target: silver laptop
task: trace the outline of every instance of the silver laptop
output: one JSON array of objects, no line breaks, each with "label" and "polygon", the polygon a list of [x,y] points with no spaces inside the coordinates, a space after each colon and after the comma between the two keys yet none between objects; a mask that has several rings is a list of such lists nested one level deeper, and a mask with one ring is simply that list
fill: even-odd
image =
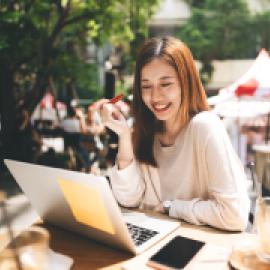
[{"label": "silver laptop", "polygon": [[117,203],[113,195],[107,179],[104,177],[61,169],[20,162],[6,159],[5,163],[19,185],[30,201],[33,207],[44,221],[67,229],[112,246],[120,248],[131,252],[135,254],[139,254],[180,226],[180,222],[151,217],[143,213],[131,211],[122,212]]}]

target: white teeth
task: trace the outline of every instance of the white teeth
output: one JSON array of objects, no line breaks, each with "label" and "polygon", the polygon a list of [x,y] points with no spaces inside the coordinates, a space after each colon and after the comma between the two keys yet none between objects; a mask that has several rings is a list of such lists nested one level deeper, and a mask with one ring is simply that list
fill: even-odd
[{"label": "white teeth", "polygon": [[154,108],[159,109],[164,109],[169,105],[154,105]]}]

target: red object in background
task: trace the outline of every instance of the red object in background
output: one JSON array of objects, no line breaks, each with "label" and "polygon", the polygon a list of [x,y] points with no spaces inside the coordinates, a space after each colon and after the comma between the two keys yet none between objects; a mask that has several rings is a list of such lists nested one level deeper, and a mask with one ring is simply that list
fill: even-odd
[{"label": "red object in background", "polygon": [[257,80],[253,78],[251,79],[249,79],[246,83],[240,84],[237,88],[235,92],[236,96],[243,96],[245,95],[252,96],[254,95],[257,88],[259,84]]},{"label": "red object in background", "polygon": [[[40,107],[43,109],[51,109],[55,108],[55,104],[54,101],[55,103],[54,96],[49,92],[47,92],[42,99],[40,103]],[[62,109],[66,108],[66,105],[62,102],[56,101],[57,110],[58,109]]]},{"label": "red object in background", "polygon": [[54,98],[52,94],[50,93],[46,93],[42,99],[40,103],[40,105],[42,109],[49,108],[53,108],[54,106],[53,107],[54,102]]}]

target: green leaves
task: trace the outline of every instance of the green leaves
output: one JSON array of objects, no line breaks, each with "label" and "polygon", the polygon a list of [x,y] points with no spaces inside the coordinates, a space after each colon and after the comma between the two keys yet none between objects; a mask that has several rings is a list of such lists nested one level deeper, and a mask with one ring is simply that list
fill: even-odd
[{"label": "green leaves", "polygon": [[188,44],[196,59],[201,60],[203,64],[203,73],[205,70],[208,74],[202,74],[205,81],[209,80],[211,76],[211,69],[208,67],[212,60],[217,59],[223,60],[226,59],[252,58],[256,57],[258,51],[262,46],[270,51],[270,15],[269,11],[262,14],[251,15],[245,1],[241,0],[206,0],[202,2],[194,0],[195,6],[192,10],[192,16],[184,26],[179,30],[178,35],[182,40]]},{"label": "green leaves", "polygon": [[253,22],[254,31],[256,38],[257,39],[259,43],[261,48],[264,48],[270,51],[270,12],[269,10],[262,13],[261,13],[254,17]]},{"label": "green leaves", "polygon": [[[61,85],[68,80],[73,82],[77,87],[85,92],[89,91],[89,95],[100,95],[99,79],[98,66],[103,63],[92,63],[98,57],[92,57],[91,65],[87,63],[87,47],[92,44],[99,46],[109,43],[115,46],[123,48],[126,53],[135,57],[135,50],[129,48],[135,48],[147,34],[147,22],[159,0],[104,0],[100,1],[92,0],[12,0],[0,0],[0,64],[5,63],[14,71],[15,77],[14,82],[15,86],[21,93],[29,91],[35,84],[37,79],[44,80],[49,77],[53,78],[56,85]],[[48,82],[40,82],[41,85]]]},{"label": "green leaves", "polygon": [[[207,0],[202,8],[194,9],[191,18],[179,33],[179,35],[191,48],[196,58],[203,60],[206,59],[221,59],[245,57],[249,56],[250,50],[249,44],[252,42],[250,29],[251,17],[246,5],[242,0],[233,0],[229,1],[223,0]],[[240,36],[243,43],[239,42]],[[241,45],[244,43],[245,47]]]}]

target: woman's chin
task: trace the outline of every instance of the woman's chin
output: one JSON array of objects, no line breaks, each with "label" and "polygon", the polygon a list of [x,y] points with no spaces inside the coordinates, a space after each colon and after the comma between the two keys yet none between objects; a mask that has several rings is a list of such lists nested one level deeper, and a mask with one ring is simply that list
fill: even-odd
[{"label": "woman's chin", "polygon": [[155,116],[157,120],[161,121],[165,121],[169,119],[168,116],[164,116],[158,115],[156,114]]}]

